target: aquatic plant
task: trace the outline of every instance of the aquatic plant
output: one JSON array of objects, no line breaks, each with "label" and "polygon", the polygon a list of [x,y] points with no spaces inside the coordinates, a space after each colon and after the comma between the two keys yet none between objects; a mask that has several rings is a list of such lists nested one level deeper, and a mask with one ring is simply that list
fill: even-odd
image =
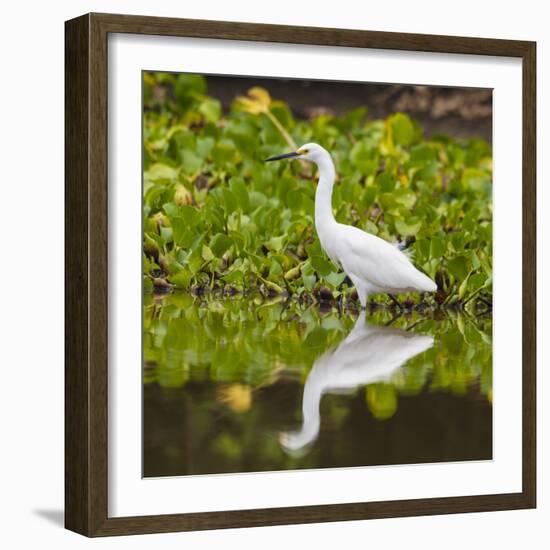
[{"label": "aquatic plant", "polygon": [[365,106],[338,116],[321,114],[309,120],[297,120],[286,103],[272,99],[268,91],[255,86],[245,97],[237,97],[226,113],[219,100],[208,95],[207,80],[200,75],[153,73],[143,75],[144,104],[143,137],[143,269],[145,290],[184,290],[199,293],[218,289],[228,294],[258,292],[268,295],[287,294],[301,300],[353,300],[353,286],[322,252],[313,225],[313,202],[316,176],[311,166],[299,163],[265,164],[263,159],[291,149],[295,143],[317,142],[332,152],[339,177],[334,190],[333,207],[337,221],[354,225],[390,241],[399,242],[411,252],[416,265],[437,281],[438,293],[426,300],[468,309],[490,308],[492,301],[492,154],[490,144],[480,139],[458,140],[448,136],[424,137],[420,125],[404,113],[395,113],[384,120],[372,120]]}]

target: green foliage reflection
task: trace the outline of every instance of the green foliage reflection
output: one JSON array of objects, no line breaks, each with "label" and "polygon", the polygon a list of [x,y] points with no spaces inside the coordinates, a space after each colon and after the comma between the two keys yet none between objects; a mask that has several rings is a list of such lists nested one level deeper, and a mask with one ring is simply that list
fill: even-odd
[{"label": "green foliage reflection", "polygon": [[[246,412],[253,404],[254,390],[288,379],[304,383],[316,359],[342,341],[354,326],[357,314],[353,311],[321,310],[282,301],[268,302],[258,299],[245,303],[241,299],[200,301],[186,294],[168,294],[160,296],[146,296],[144,315],[144,384],[158,384],[164,388],[182,388],[189,382],[215,383],[219,388],[217,399],[236,413]],[[490,317],[475,320],[451,311],[437,311],[429,317],[421,316],[416,312],[394,320],[391,326],[433,336],[435,340],[434,346],[410,360],[386,382],[366,386],[365,400],[374,417],[381,420],[392,417],[397,412],[399,395],[415,395],[426,389],[433,392],[449,392],[462,396],[473,389],[490,400],[492,385],[492,350],[491,337],[492,323]],[[382,325],[391,321],[391,315],[385,308],[370,313],[369,322]]]}]

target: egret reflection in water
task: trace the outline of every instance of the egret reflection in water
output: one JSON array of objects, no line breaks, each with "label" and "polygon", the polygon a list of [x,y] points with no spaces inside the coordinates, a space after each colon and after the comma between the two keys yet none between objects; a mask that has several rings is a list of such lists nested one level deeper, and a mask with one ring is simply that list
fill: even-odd
[{"label": "egret reflection in water", "polygon": [[281,433],[279,439],[284,449],[291,453],[298,453],[313,443],[319,434],[321,421],[320,412],[320,403],[323,395],[327,393],[340,393],[353,390],[360,386],[389,380],[394,373],[410,359],[432,347],[434,340],[432,336],[410,332],[400,329],[369,324],[365,320],[365,312],[362,311],[349,335],[336,347],[325,353],[315,361],[305,383],[302,402],[303,424],[298,431]]}]

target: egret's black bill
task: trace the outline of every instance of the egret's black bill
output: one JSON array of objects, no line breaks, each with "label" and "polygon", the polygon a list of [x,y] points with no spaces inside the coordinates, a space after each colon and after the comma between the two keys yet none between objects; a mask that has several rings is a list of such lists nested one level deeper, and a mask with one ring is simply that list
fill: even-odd
[{"label": "egret's black bill", "polygon": [[268,158],[263,162],[266,162],[284,159],[288,158],[292,158],[300,156],[299,153],[295,152],[291,152],[291,153],[284,154]]}]

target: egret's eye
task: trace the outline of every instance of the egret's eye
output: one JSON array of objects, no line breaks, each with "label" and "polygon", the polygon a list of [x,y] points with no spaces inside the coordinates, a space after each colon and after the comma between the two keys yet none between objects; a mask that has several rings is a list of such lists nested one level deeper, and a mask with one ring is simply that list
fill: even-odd
[{"label": "egret's eye", "polygon": [[298,152],[302,155],[305,155],[309,153],[309,150],[307,149],[302,149]]}]

